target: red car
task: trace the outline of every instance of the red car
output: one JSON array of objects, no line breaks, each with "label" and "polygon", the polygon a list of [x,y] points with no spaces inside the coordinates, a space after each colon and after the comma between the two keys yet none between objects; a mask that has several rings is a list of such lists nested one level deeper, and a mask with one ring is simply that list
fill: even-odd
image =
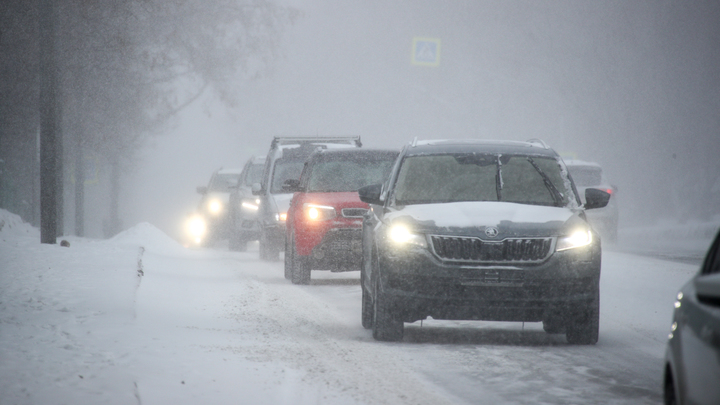
[{"label": "red car", "polygon": [[312,270],[328,270],[338,272],[360,270],[362,247],[362,219],[369,206],[359,199],[357,190],[367,185],[385,182],[399,151],[359,149],[328,149],[315,151],[305,164],[300,180],[288,180],[284,185],[285,190],[295,192],[288,211],[286,232],[285,261],[285,277],[291,279],[294,284],[309,284]]}]

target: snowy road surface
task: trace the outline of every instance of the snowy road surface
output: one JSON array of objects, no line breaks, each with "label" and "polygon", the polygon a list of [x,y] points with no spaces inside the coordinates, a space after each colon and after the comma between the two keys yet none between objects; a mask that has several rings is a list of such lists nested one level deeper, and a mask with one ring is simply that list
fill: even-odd
[{"label": "snowy road surface", "polygon": [[255,245],[243,253],[219,249],[185,250],[150,224],[141,224],[105,242],[71,237],[71,247],[38,244],[37,230],[18,226],[0,231],[0,404],[377,404],[660,404],[662,360],[675,294],[698,267],[608,251],[604,252],[601,282],[601,338],[596,346],[570,346],[562,335],[547,335],[539,324],[431,321],[406,325],[405,339],[398,343],[378,343],[360,324],[359,273],[313,272],[312,285],[296,286],[283,278],[282,262],[259,262]]}]

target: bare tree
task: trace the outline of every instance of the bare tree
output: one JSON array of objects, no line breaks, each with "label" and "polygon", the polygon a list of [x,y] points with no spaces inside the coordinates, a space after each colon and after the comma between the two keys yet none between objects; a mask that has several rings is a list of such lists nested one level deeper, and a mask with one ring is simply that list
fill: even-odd
[{"label": "bare tree", "polygon": [[[83,234],[84,186],[82,168],[84,151],[91,150],[111,168],[111,188],[119,187],[118,177],[150,134],[158,133],[173,116],[205,92],[211,91],[232,107],[238,99],[242,82],[263,75],[276,57],[278,43],[285,27],[293,22],[298,13],[294,10],[280,7],[263,0],[251,0],[243,3],[227,0],[204,1],[200,0],[75,0],[63,3],[60,14],[59,44],[65,125],[73,147],[75,188],[75,232]],[[110,214],[106,233],[113,234],[119,230],[117,203],[118,190],[112,190]]]}]

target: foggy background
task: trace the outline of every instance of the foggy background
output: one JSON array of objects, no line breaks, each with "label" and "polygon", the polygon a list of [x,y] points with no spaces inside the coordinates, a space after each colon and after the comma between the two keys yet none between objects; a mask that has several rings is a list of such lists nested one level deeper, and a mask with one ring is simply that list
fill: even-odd
[{"label": "foggy background", "polygon": [[[251,155],[265,155],[273,136],[360,135],[366,147],[400,148],[411,139],[464,138],[523,140],[540,137],[563,155],[600,163],[611,183],[619,187],[620,227],[653,224],[660,220],[704,220],[720,213],[720,1],[452,1],[376,1],[350,2],[285,0],[278,4],[297,9],[297,17],[283,32],[267,70],[253,78],[243,79],[230,105],[210,89],[168,121],[158,135],[145,141],[121,179],[120,216],[124,229],[145,220],[176,237],[183,219],[200,201],[195,186],[206,185],[214,169],[241,167]],[[102,236],[102,221],[107,215],[102,170],[95,183],[86,181],[86,236]],[[440,39],[440,64],[435,67],[412,64],[412,44],[415,37]],[[66,233],[72,233],[71,205],[66,197]],[[179,80],[173,86],[192,86]]]}]

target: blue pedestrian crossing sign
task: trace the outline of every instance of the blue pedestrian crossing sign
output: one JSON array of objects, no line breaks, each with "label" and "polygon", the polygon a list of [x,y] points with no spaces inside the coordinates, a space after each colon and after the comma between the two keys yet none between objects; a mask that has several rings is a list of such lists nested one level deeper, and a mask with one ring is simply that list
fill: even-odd
[{"label": "blue pedestrian crossing sign", "polygon": [[431,66],[438,66],[440,61],[440,39],[415,37],[413,40],[412,55],[412,64],[416,65]]}]

